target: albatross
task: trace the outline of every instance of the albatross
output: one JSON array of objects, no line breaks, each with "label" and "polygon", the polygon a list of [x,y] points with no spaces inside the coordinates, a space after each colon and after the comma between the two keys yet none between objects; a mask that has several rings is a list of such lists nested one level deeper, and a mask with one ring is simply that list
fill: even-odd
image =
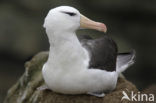
[{"label": "albatross", "polygon": [[134,63],[135,53],[134,51],[127,53],[118,53],[117,46],[115,42],[107,34],[100,38],[94,39],[87,36],[79,39],[76,34],[76,30],[81,29],[79,28],[93,29],[103,32],[107,31],[106,25],[102,23],[94,21],[88,18],[83,15],[76,9],[72,7],[68,6],[60,6],[50,10],[46,17],[43,25],[46,31],[49,41],[50,47],[49,52],[49,56],[47,61],[42,68],[42,72],[44,80],[48,88],[55,92],[65,94],[88,94],[93,95],[99,97],[104,97],[106,92],[114,90],[116,86],[119,75],[124,71],[131,65]]}]

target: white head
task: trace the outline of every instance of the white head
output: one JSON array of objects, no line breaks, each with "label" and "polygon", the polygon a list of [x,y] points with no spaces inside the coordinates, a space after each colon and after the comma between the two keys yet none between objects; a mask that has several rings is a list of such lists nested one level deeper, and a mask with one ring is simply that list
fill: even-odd
[{"label": "white head", "polygon": [[106,32],[107,28],[106,28],[105,24],[93,21],[89,19],[81,14],[80,13],[78,10],[72,7],[66,6],[60,6],[58,7],[57,7],[53,9],[51,9],[45,19],[44,26],[46,29],[46,31],[55,32],[61,31],[64,32],[74,32],[81,27],[81,28],[94,29],[100,31]]}]

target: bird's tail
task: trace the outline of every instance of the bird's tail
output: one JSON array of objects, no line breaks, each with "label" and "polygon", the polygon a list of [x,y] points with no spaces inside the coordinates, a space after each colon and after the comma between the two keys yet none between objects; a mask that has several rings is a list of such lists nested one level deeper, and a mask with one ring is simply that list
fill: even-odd
[{"label": "bird's tail", "polygon": [[119,53],[117,57],[116,68],[116,70],[119,74],[120,73],[124,71],[129,67],[134,64],[136,56],[136,54],[135,50],[130,51],[132,52],[124,53]]}]

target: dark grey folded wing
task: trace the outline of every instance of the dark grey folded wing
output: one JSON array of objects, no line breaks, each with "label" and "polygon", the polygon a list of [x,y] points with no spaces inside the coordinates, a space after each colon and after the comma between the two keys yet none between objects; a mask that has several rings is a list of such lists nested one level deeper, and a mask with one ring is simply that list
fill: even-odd
[{"label": "dark grey folded wing", "polygon": [[117,46],[116,44],[109,36],[105,35],[103,37],[95,39],[93,39],[88,36],[80,37],[80,39],[79,39],[82,45],[88,52],[90,56],[89,68],[96,69],[100,69],[110,71],[115,71],[116,66],[117,50]]}]

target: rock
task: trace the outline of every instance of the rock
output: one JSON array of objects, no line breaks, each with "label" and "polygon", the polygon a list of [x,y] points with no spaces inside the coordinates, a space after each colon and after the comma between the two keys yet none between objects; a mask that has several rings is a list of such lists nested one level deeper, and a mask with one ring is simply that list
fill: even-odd
[{"label": "rock", "polygon": [[[87,102],[94,103],[121,103],[121,99],[123,95],[122,92],[123,91],[127,91],[127,90],[131,91],[138,92],[137,88],[130,82],[125,79],[120,77],[118,80],[117,86],[115,90],[107,94],[106,95],[104,98],[100,98],[93,96],[82,94],[84,95],[65,95],[53,92],[54,91],[48,90],[38,90],[39,87],[45,85],[41,74],[41,70],[43,65],[46,61],[48,57],[48,52],[42,52],[31,58],[33,59],[25,63],[25,71],[21,78],[17,81],[17,83],[10,88],[6,97],[4,103],[89,103]],[[124,103],[128,103],[130,101],[123,100],[122,102]]]}]

